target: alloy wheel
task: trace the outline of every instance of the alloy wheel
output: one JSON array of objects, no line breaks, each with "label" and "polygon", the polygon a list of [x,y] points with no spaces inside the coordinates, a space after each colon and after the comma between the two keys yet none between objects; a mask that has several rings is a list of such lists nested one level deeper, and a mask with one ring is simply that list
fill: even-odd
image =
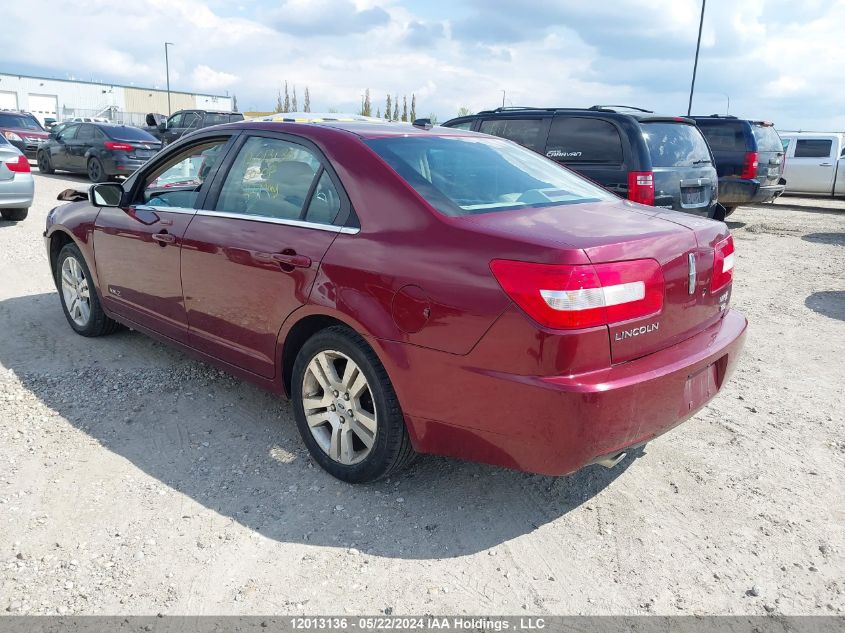
[{"label": "alloy wheel", "polygon": [[63,262],[61,268],[61,287],[64,303],[71,318],[79,327],[85,327],[90,319],[91,311],[90,289],[88,280],[80,264],[75,257],[69,256]]},{"label": "alloy wheel", "polygon": [[361,368],[348,356],[336,350],[325,350],[316,354],[308,364],[303,377],[302,399],[305,416],[309,430],[320,447],[332,460],[345,465],[352,465],[360,462],[368,456],[374,446],[377,430],[377,414],[370,386]]},{"label": "alloy wheel", "polygon": [[93,182],[100,182],[102,174],[101,173],[101,166],[99,162],[95,159],[90,161],[88,167],[88,171],[89,179]]}]

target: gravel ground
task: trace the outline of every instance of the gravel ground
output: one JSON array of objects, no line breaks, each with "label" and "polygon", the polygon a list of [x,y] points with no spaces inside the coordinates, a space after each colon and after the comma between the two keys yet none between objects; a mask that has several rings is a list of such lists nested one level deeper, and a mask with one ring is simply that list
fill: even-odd
[{"label": "gravel ground", "polygon": [[845,611],[845,420],[845,203],[792,197],[773,205],[739,209],[730,219],[739,257],[733,301],[751,323],[744,357],[732,381],[715,401],[694,418],[610,471],[593,466],[567,478],[549,478],[432,457],[421,458],[400,478],[358,488],[337,482],[314,465],[301,444],[287,403],[129,330],[94,341],[74,335],[65,322],[47,267],[41,236],[45,218],[61,188],[87,186],[81,178],[36,175],[37,199],[26,222],[0,226],[0,611],[18,614],[521,613],[616,614],[831,614]]}]

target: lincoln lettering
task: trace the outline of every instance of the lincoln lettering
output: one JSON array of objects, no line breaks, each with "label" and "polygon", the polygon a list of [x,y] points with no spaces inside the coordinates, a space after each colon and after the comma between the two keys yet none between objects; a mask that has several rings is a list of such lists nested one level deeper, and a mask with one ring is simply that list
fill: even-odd
[{"label": "lincoln lettering", "polygon": [[641,327],[620,331],[615,334],[615,341],[621,341],[631,337],[634,337],[656,331],[659,329],[659,323],[653,323]]}]

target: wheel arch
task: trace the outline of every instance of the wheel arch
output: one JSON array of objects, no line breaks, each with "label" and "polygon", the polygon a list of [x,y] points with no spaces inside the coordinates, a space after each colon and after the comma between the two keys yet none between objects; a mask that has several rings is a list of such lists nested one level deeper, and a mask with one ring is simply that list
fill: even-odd
[{"label": "wheel arch", "polygon": [[[56,274],[56,265],[59,254],[64,247],[68,244],[73,244],[80,247],[73,238],[70,233],[60,229],[56,229],[49,237],[49,258],[51,274],[57,289],[58,287],[58,280]],[[79,252],[82,252],[81,247]]]},{"label": "wheel arch", "polygon": [[284,335],[283,341],[281,345],[281,355],[282,385],[285,393],[289,398],[291,394],[291,381],[294,363],[299,352],[307,340],[323,329],[339,325],[349,327],[354,330],[352,326],[344,321],[327,314],[316,313],[303,316],[292,324]]}]

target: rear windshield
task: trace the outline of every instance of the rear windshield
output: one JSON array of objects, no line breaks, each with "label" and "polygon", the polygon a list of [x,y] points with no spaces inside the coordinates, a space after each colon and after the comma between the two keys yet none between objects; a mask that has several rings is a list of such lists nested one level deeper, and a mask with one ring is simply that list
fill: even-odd
[{"label": "rear windshield", "polygon": [[111,127],[100,128],[106,132],[109,137],[116,140],[129,141],[150,142],[159,143],[158,139],[142,129],[129,126],[115,126]]},{"label": "rear windshield", "polygon": [[437,210],[448,216],[460,216],[529,207],[539,207],[600,201],[614,198],[611,194],[568,170],[518,145],[499,139],[476,137],[426,137],[390,137],[367,140],[366,144],[381,157],[427,201]]},{"label": "rear windshield", "polygon": [[783,152],[783,146],[780,137],[771,125],[766,126],[762,125],[752,125],[752,131],[758,146],[758,151],[765,152]]},{"label": "rear windshield", "polygon": [[643,135],[649,150],[653,167],[670,167],[693,166],[711,162],[709,148],[700,131],[693,125],[681,123],[658,122],[642,123]]},{"label": "rear windshield", "polygon": [[698,121],[699,128],[707,140],[711,148],[714,152],[719,151],[727,151],[746,152],[746,147],[745,124],[735,121],[721,121],[713,123]]},{"label": "rear windshield", "polygon": [[36,131],[44,131],[43,129],[36,119],[30,116],[20,114],[8,113],[0,113],[0,127],[23,129],[28,129]]}]

